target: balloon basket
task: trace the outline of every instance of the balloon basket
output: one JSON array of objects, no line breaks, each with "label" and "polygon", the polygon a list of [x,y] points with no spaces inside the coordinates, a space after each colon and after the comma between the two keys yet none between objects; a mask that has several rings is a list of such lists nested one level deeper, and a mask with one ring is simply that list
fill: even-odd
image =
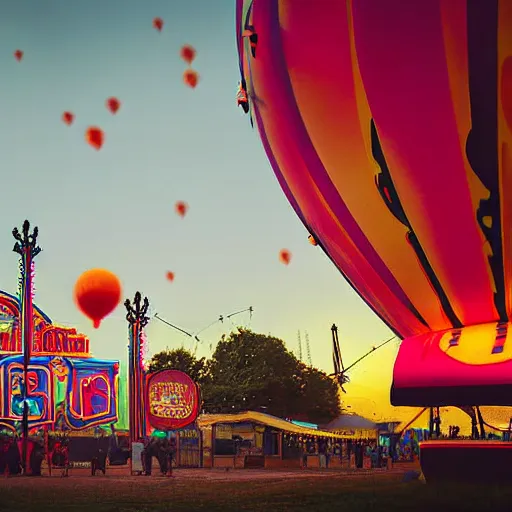
[{"label": "balloon basket", "polygon": [[423,474],[427,483],[459,483],[512,484],[512,475],[510,471],[512,464],[512,442],[491,441],[455,440],[429,441],[420,443],[420,463]]}]

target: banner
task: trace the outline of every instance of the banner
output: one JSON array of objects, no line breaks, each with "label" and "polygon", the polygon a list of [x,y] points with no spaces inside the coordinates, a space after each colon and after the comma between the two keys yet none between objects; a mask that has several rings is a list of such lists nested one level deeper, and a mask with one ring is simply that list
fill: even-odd
[{"label": "banner", "polygon": [[155,429],[167,431],[180,429],[194,422],[198,415],[200,403],[200,395],[198,385],[186,374],[177,370],[163,370],[148,376],[147,385],[147,417],[150,425]]}]

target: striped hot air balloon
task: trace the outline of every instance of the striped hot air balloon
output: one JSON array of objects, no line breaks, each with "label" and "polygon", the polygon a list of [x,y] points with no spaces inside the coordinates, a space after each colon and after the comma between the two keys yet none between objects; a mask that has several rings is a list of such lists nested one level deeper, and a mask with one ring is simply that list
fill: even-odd
[{"label": "striped hot air balloon", "polygon": [[[361,297],[402,341],[395,365],[391,398],[394,405],[512,405],[512,157],[512,2],[508,0],[416,0],[408,3],[402,0],[237,0],[237,28],[241,82],[246,84],[253,117],[268,157],[285,195],[310,233]],[[258,34],[256,54],[247,34]]]}]

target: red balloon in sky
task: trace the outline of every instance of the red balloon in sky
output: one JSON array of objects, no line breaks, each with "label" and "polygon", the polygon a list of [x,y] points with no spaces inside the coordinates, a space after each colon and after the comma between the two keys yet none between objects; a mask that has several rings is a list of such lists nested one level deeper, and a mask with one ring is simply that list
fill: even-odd
[{"label": "red balloon in sky", "polygon": [[24,53],[24,52],[19,49],[14,52],[14,56],[15,58],[18,62],[22,60]]},{"label": "red balloon in sky", "polygon": [[292,256],[290,251],[286,249],[282,249],[279,253],[279,259],[283,264],[287,265],[290,263],[291,259]]},{"label": "red balloon in sky", "polygon": [[87,142],[93,147],[97,150],[100,150],[104,142],[104,132],[100,128],[94,127],[89,127],[86,132],[85,137]]},{"label": "red balloon in sky", "polygon": [[74,115],[72,112],[67,111],[62,114],[62,119],[65,124],[70,125],[72,124],[75,116]]},{"label": "red balloon in sky", "polygon": [[195,88],[197,85],[199,80],[199,76],[197,72],[191,69],[187,69],[183,74],[183,78],[184,82],[187,86],[191,88]]},{"label": "red balloon in sky", "polygon": [[192,63],[195,58],[196,54],[196,50],[190,45],[184,45],[181,49],[180,54],[181,58],[189,65]]},{"label": "red balloon in sky", "polygon": [[175,210],[178,215],[182,217],[184,217],[186,214],[188,209],[188,205],[183,201],[178,201],[175,205]]},{"label": "red balloon in sky", "polygon": [[153,21],[153,26],[156,30],[161,31],[163,27],[164,22],[163,19],[159,17],[155,17]]},{"label": "red balloon in sky", "polygon": [[116,114],[119,109],[121,105],[120,101],[115,97],[111,97],[106,100],[107,109],[108,108],[111,112],[112,114]]},{"label": "red balloon in sky", "polygon": [[114,310],[118,305],[121,299],[122,290],[120,281],[118,277],[110,271],[103,269],[93,269],[85,271],[77,280],[74,289],[74,299],[79,309],[88,317],[93,321],[94,328],[98,328],[102,320]]},{"label": "red balloon in sky", "polygon": [[174,280],[175,276],[175,275],[172,271],[168,271],[166,274],[166,278],[171,282]]}]

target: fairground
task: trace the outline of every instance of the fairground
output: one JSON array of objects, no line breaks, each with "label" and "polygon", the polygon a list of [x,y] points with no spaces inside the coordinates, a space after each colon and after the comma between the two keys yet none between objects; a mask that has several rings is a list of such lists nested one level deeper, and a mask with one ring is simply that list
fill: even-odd
[{"label": "fairground", "polygon": [[59,476],[34,478],[14,477],[0,479],[0,511],[37,512],[82,512],[149,512],[206,510],[211,511],[300,511],[317,512],[339,510],[348,511],[451,511],[498,512],[510,510],[512,489],[426,485],[418,480],[406,481],[405,474],[413,469],[407,464],[392,470],[359,470],[295,471],[182,469],[174,471],[173,477],[134,477],[111,471],[105,476],[90,477],[86,470],[75,470],[67,479]]}]

